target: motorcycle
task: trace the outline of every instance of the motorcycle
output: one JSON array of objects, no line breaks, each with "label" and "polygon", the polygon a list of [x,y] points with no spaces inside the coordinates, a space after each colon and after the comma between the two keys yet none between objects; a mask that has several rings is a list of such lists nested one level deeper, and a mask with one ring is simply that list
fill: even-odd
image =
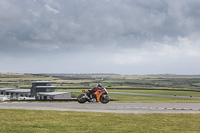
[{"label": "motorcycle", "polygon": [[105,87],[102,89],[95,89],[95,92],[92,93],[91,97],[88,97],[87,94],[88,91],[83,90],[81,91],[85,94],[80,94],[77,98],[78,102],[81,103],[85,103],[86,101],[91,102],[100,102],[104,104],[108,103],[110,100],[110,98],[109,98],[107,89]]}]

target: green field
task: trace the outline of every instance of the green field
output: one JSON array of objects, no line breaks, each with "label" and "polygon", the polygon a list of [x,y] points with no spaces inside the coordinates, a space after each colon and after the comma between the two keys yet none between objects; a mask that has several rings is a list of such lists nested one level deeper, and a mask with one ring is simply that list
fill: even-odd
[{"label": "green field", "polygon": [[[120,76],[122,75],[102,77],[96,76],[60,76],[50,75],[52,76],[41,74],[21,74],[9,73],[0,74],[0,87],[18,87],[27,89],[31,87],[31,81],[50,81],[54,82],[53,85],[58,87],[58,91],[72,91],[72,94],[76,97],[81,93],[81,88],[86,90],[90,88],[98,82],[96,79],[99,78],[104,79],[100,82],[107,87],[109,92],[121,92],[136,93],[147,94],[168,95],[172,96],[174,95],[178,96],[195,97],[200,97],[200,91],[199,87],[200,81],[200,76],[196,75],[185,76],[183,75],[146,75],[148,76],[142,75],[138,75]],[[182,99],[174,97],[172,98],[165,97],[145,96],[129,95],[113,94],[109,94],[112,99],[117,100],[114,102],[169,102],[173,102],[183,103],[181,102],[192,103],[190,102],[199,103],[200,100],[188,99]],[[79,89],[80,93],[73,91]]]},{"label": "green field", "polygon": [[[191,96],[196,97],[200,97],[200,92],[186,91],[178,91],[160,90],[109,90],[112,92],[123,92],[134,93],[149,94],[166,95],[173,96],[175,97],[162,97],[150,96],[132,95],[113,94],[109,94],[110,97],[114,99],[121,99],[117,102],[142,102],[149,103],[147,102],[156,103],[190,103],[200,103],[200,100],[196,99],[190,99],[189,97]],[[174,95],[175,93],[177,97],[178,96],[185,96],[189,98],[176,98]]]},{"label": "green field", "polygon": [[[108,76],[104,77],[104,75],[88,76],[59,76],[52,74],[53,75],[37,74],[25,74],[5,73],[0,73],[0,87],[15,86],[19,86],[23,88],[26,88],[31,86],[31,82],[39,80],[40,82],[41,80],[48,81],[53,81],[55,86],[59,88],[83,87],[90,87],[94,85],[98,82],[102,82],[101,83],[109,88],[142,88],[147,89],[152,88],[156,88],[160,89],[165,88],[178,89],[176,88],[185,89],[192,89],[199,90],[200,92],[200,75],[147,75],[126,75]],[[95,79],[104,79],[100,81],[99,81]]]},{"label": "green field", "polygon": [[112,98],[110,99],[118,100],[116,101],[111,101],[114,102],[128,102],[143,103],[200,103],[200,100],[194,99],[177,98],[176,97],[170,98],[172,97],[164,97],[148,96],[143,96],[133,95],[117,94],[110,94],[108,95]]},{"label": "green field", "polygon": [[[134,93],[149,94],[165,95],[175,96],[173,95],[176,94],[178,96],[186,96],[190,97],[191,96],[196,97],[200,97],[200,92],[190,91],[180,91],[172,90],[174,91],[168,90],[134,90],[118,89],[107,89],[109,93],[110,92],[119,92]],[[59,91],[74,92],[72,91],[82,92],[80,91],[85,89],[59,89]]]},{"label": "green field", "polygon": [[[25,110],[20,110],[0,109],[0,132],[3,133],[37,133],[56,133],[54,132],[64,133],[73,132],[77,133],[84,132],[91,133],[106,132],[110,133],[133,132],[145,133],[149,132],[156,133],[165,132],[169,133],[174,132],[199,132],[200,126],[200,114],[130,114],[108,113],[75,112],[61,111],[47,111]],[[119,92],[136,93],[147,94],[168,95],[187,96],[200,97],[200,76],[190,75],[192,76],[164,75],[152,75],[144,76],[140,75],[105,77],[73,77],[51,76],[40,74],[16,74],[11,73],[7,74],[0,74],[0,87],[12,87],[31,88],[31,81],[54,81],[53,85],[58,87],[58,91],[70,91],[75,97],[82,93],[81,90],[83,89],[87,90],[98,82],[94,78],[103,78],[104,80],[100,82],[107,87],[109,92]],[[111,102],[129,102],[158,103],[162,102],[169,103],[200,103],[200,100],[179,98],[173,97],[167,97],[145,96],[137,95],[113,94],[109,93],[110,98],[116,100]]]},{"label": "green field", "polygon": [[72,112],[50,111],[44,111],[22,110],[16,110],[0,109],[0,132],[3,133],[36,133],[56,133],[54,132],[63,133],[94,133],[92,132],[99,133],[115,133],[130,132],[134,132],[145,133],[150,132],[154,133],[167,132],[171,133],[172,132],[199,132],[200,126],[200,114],[129,114],[107,113]]},{"label": "green field", "polygon": [[[188,91],[178,91],[160,90],[120,90],[108,89],[108,92],[121,92],[134,93],[149,94],[166,95],[170,95],[175,97],[167,97],[149,96],[135,95],[119,94],[115,94],[109,93],[110,98],[114,100],[110,102],[133,102],[154,103],[200,103],[200,100],[196,99],[190,99],[190,95],[194,97],[200,97],[200,92]],[[58,91],[72,92],[73,96],[76,97],[82,93],[81,90],[82,89],[62,89]],[[178,98],[174,96],[174,93],[175,94],[178,96],[185,96],[189,98]]]}]

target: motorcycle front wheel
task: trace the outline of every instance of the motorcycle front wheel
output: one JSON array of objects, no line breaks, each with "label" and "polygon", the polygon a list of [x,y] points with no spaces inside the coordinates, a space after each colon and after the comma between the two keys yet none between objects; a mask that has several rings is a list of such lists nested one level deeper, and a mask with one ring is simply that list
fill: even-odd
[{"label": "motorcycle front wheel", "polygon": [[107,94],[103,94],[100,99],[101,103],[105,104],[109,102],[110,100],[109,96]]},{"label": "motorcycle front wheel", "polygon": [[78,96],[77,99],[79,103],[84,103],[88,100],[85,98],[85,94],[82,94]]}]

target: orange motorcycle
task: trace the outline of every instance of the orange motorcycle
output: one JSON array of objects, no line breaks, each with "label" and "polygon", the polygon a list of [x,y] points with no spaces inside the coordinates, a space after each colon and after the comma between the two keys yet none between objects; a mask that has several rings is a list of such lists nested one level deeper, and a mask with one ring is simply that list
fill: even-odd
[{"label": "orange motorcycle", "polygon": [[82,90],[82,91],[84,94],[79,95],[77,98],[78,102],[81,103],[85,103],[86,101],[91,102],[100,102],[104,104],[108,103],[110,100],[110,98],[109,98],[107,89],[105,87],[102,89],[95,89],[95,92],[92,93],[92,97],[88,97],[87,94],[88,91]]}]

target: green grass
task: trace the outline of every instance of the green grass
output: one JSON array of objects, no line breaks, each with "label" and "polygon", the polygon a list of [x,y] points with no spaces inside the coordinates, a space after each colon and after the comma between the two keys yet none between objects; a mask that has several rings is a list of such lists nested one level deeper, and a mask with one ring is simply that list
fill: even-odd
[{"label": "green grass", "polygon": [[115,102],[127,102],[142,103],[200,103],[200,100],[196,99],[179,98],[173,97],[165,97],[149,96],[144,96],[134,95],[118,94],[112,94],[110,93],[109,95],[111,99],[118,100],[116,101],[112,101]]},{"label": "green grass", "polygon": [[52,84],[60,88],[79,87],[90,87],[94,85],[100,81],[96,81],[95,78],[102,78],[104,79],[101,83],[106,86],[114,88],[142,88],[146,89],[153,88],[168,88],[195,89],[199,90],[200,78],[200,76],[196,75],[188,75],[190,76],[179,75],[131,75],[112,77],[89,77],[85,76],[75,77],[77,76],[71,77],[57,77],[45,75],[37,74],[22,74],[8,73],[6,74],[0,73],[0,87],[8,87],[19,86],[24,88],[31,85],[31,81],[41,80],[48,81],[52,81],[56,83]]},{"label": "green grass", "polygon": [[173,96],[175,94],[178,96],[188,96],[188,98],[191,94],[193,97],[200,97],[200,92],[190,91],[183,91],[167,90],[127,90],[123,89],[125,90],[119,89],[121,90],[115,89],[117,90],[108,89],[109,92],[120,92],[135,93],[150,94],[165,95],[169,95]]},{"label": "green grass", "polygon": [[[13,87],[18,86],[22,88],[30,88],[31,86],[31,82],[34,81],[54,81],[58,80],[58,78],[50,77],[44,77],[36,76],[26,77],[25,75],[21,75],[17,74],[13,77],[0,77],[0,88],[3,87]],[[19,77],[22,76],[24,77]]]},{"label": "green grass", "polygon": [[[200,97],[200,92],[186,91],[177,91],[159,90],[107,90],[110,92],[124,92],[133,93],[150,94],[167,95],[171,95],[172,97],[175,93],[178,96],[188,96],[188,98],[184,98],[168,97],[149,96],[135,95],[119,94],[115,94],[109,93],[110,98],[118,101],[111,101],[114,102],[135,102],[140,103],[138,102],[147,103],[200,103],[200,100],[196,99],[190,99],[189,96],[191,95],[194,97]],[[76,97],[82,93],[81,90],[81,89],[64,89],[59,91],[65,91],[72,92],[73,95]],[[78,92],[74,92],[72,91],[80,91]]]},{"label": "green grass", "polygon": [[[200,97],[200,92],[193,91],[188,87],[195,87],[190,85],[196,85],[196,86],[200,84],[200,77],[198,76],[187,77],[183,76],[178,76],[168,75],[167,77],[162,75],[155,75],[153,76],[135,76],[113,77],[106,77],[104,81],[102,81],[102,85],[110,85],[110,89],[107,90],[110,92],[116,92],[114,91],[120,92],[139,93],[146,94],[169,95],[173,96],[175,94],[178,96],[185,96],[189,97],[191,95],[194,97]],[[28,74],[29,75],[19,74],[1,74],[0,79],[0,87],[14,87],[18,86],[22,88],[26,88],[26,89],[31,87],[31,81],[42,80],[46,80],[55,82],[53,85],[58,87],[59,89],[74,88],[81,88],[79,93],[73,91],[73,95],[77,96],[81,93],[81,89],[89,89],[91,86],[96,84],[95,78],[81,77],[54,77],[38,75],[34,75]],[[200,100],[187,99],[173,98],[159,97],[147,96],[125,95],[113,94],[109,94],[111,99],[115,99],[121,102],[180,102],[178,103],[185,102],[200,102]],[[181,86],[184,88],[173,88],[171,85],[176,86]],[[165,86],[170,86],[172,87],[155,87],[156,85]],[[191,90],[191,91],[176,91],[178,90]],[[199,90],[197,86],[195,90]],[[115,90],[113,88],[119,88]],[[70,91],[69,89],[66,90]]]},{"label": "green grass", "polygon": [[[183,91],[171,90],[135,90],[119,89],[107,89],[109,93],[110,92],[121,92],[134,93],[149,94],[165,95],[168,95],[173,96],[175,94],[178,96],[187,96],[200,97],[200,92],[193,91],[189,91],[181,90]],[[72,91],[77,91],[81,92],[81,90],[87,90],[87,88],[83,88],[85,89],[57,89],[60,91],[65,91],[70,92],[70,91],[74,92]]]},{"label": "green grass", "polygon": [[177,97],[178,96],[185,96],[189,98],[185,98],[167,97],[149,96],[130,95],[118,94],[109,94],[109,96],[113,99],[120,100],[117,102],[144,102],[149,103],[147,102],[156,103],[200,103],[200,100],[196,99],[189,99],[190,95],[194,97],[200,97],[200,92],[188,91],[178,91],[160,90],[108,90],[111,92],[123,92],[134,93],[149,94],[166,95],[174,96],[175,93]]},{"label": "green grass", "polygon": [[0,109],[0,132],[3,133],[36,133],[56,133],[54,132],[63,133],[103,133],[101,132],[108,133],[119,133],[130,132],[130,133],[134,132],[145,133],[150,132],[154,133],[167,132],[171,133],[172,132],[178,133],[189,132],[199,132],[200,126],[200,114],[129,114],[107,113],[72,112],[50,111],[45,111],[23,110],[18,110]]},{"label": "green grass", "polygon": [[45,77],[40,77],[42,78],[38,77],[34,78],[22,77],[24,78],[0,78],[0,81],[3,82],[13,82],[26,81],[39,81],[43,80],[45,81],[52,80],[50,81],[55,80],[59,78]]}]

